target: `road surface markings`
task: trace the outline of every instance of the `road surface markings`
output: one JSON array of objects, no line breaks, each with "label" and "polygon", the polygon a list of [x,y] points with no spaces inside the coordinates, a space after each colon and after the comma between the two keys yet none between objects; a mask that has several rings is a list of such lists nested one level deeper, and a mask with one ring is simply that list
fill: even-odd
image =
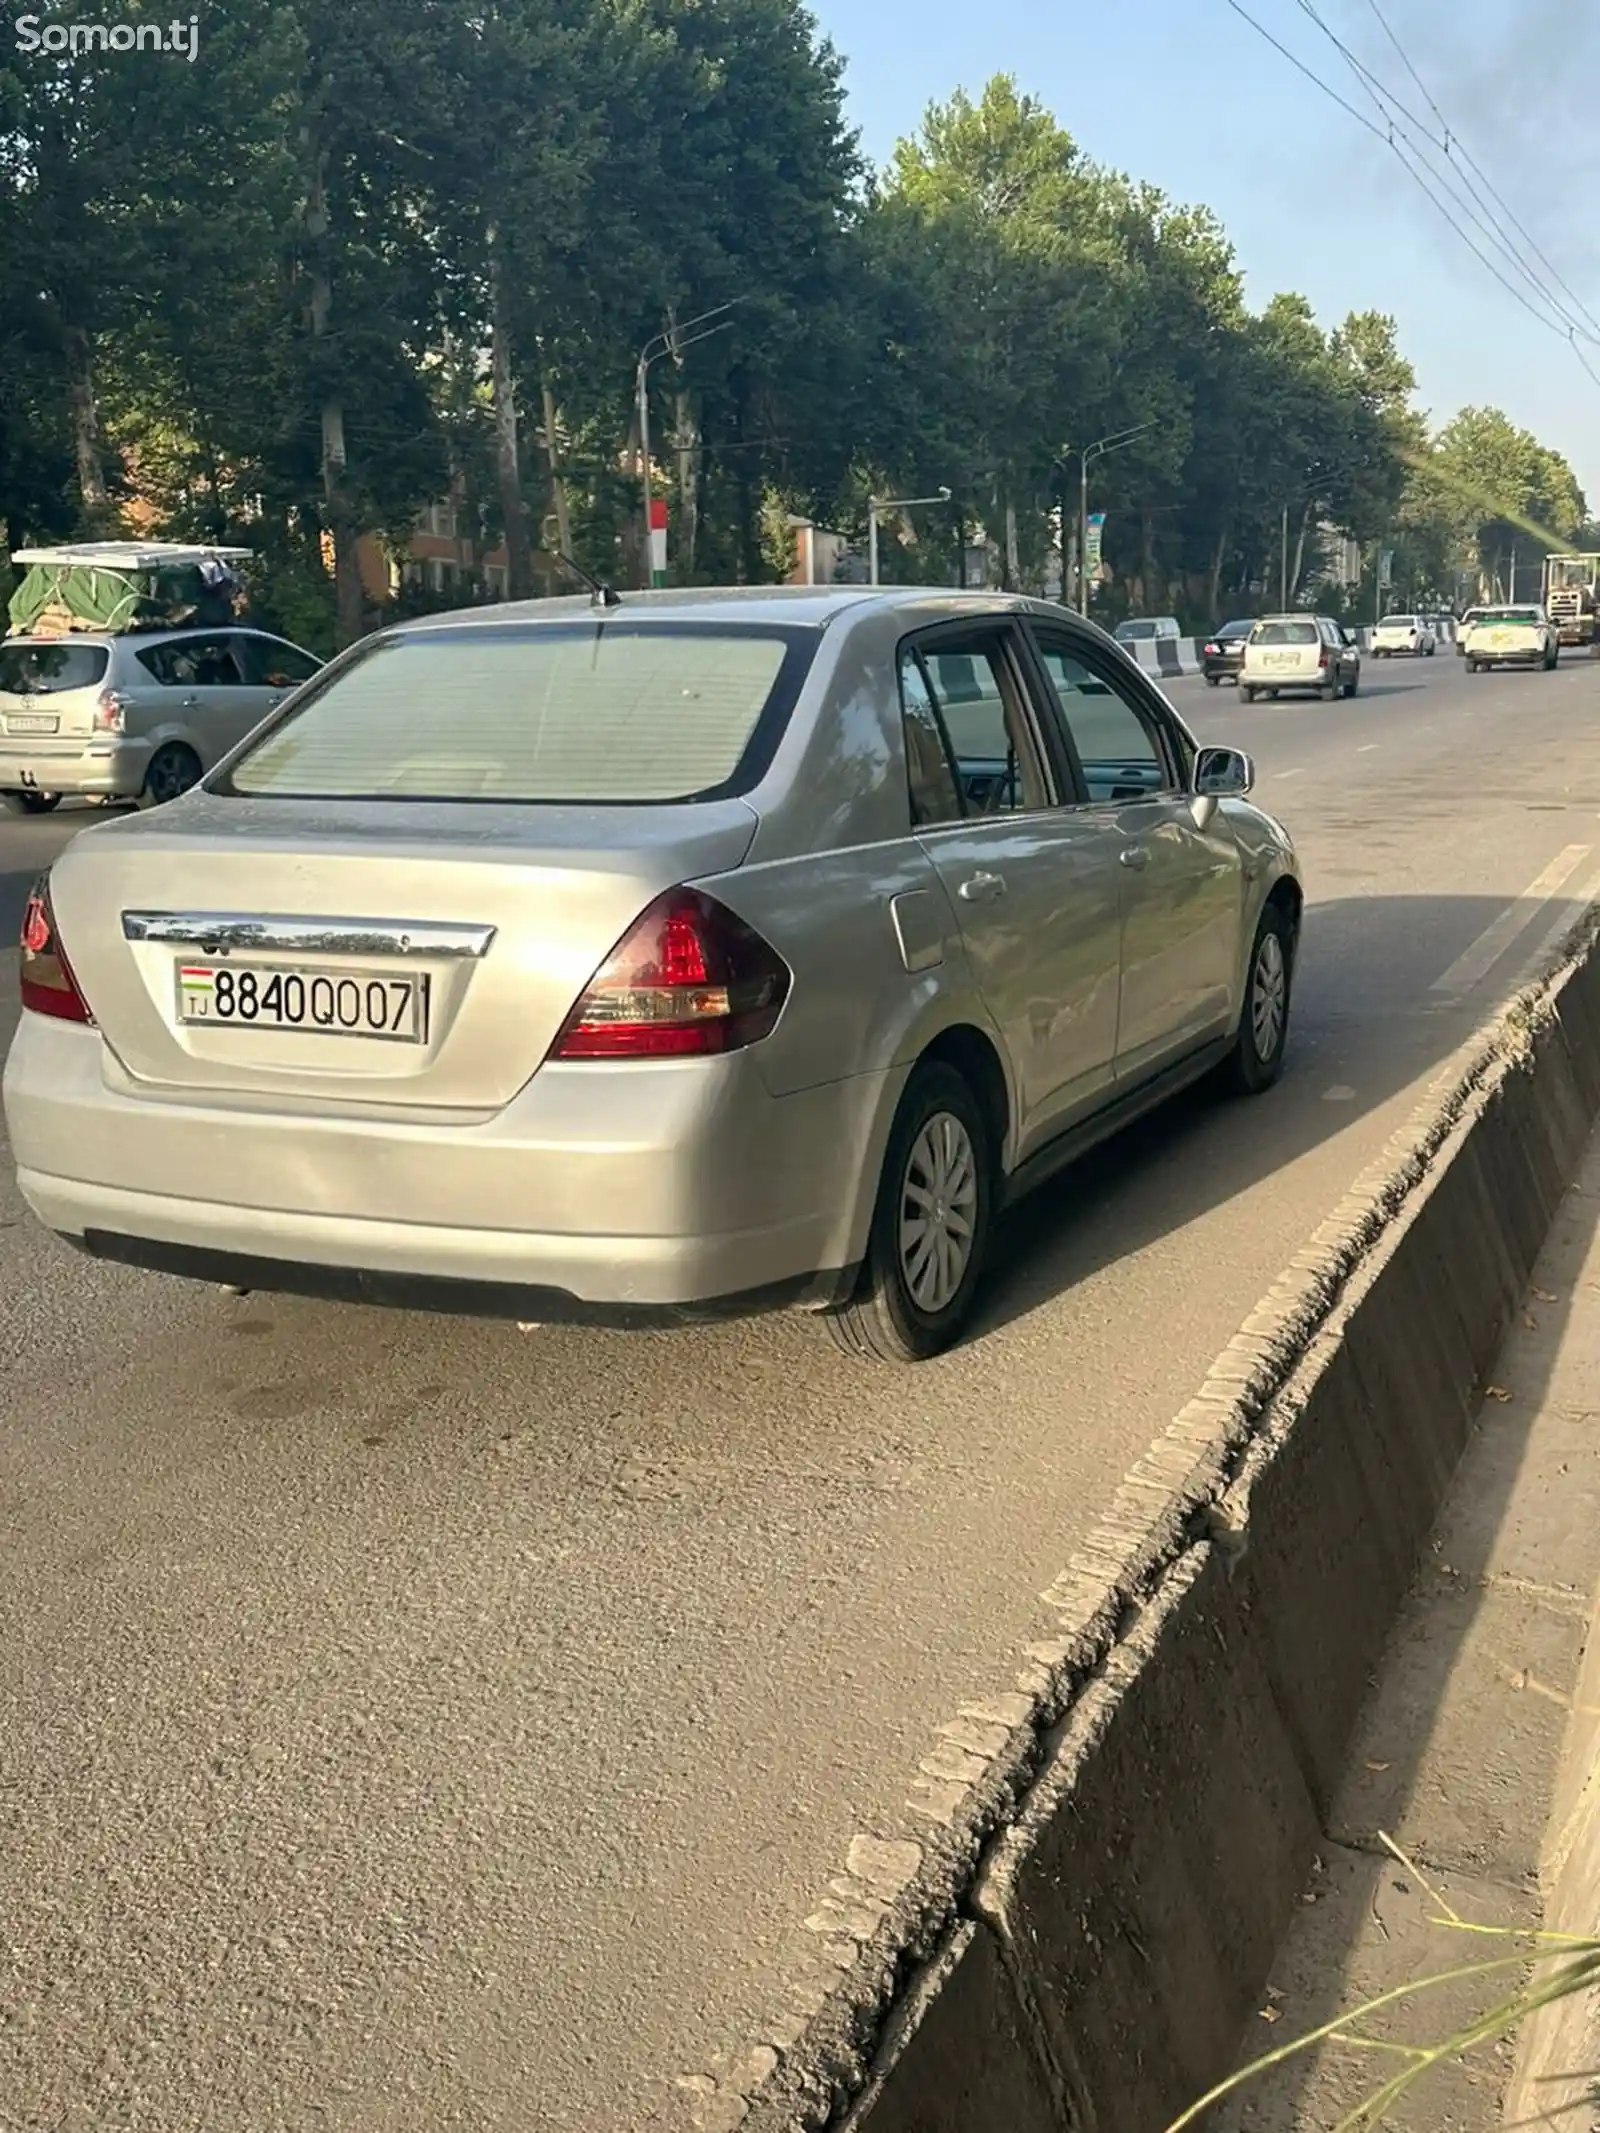
[{"label": "road surface markings", "polygon": [[1592,904],[1600,900],[1600,869],[1588,876],[1570,899],[1564,899],[1562,915],[1556,920],[1527,959],[1527,968],[1531,969],[1547,956],[1552,955],[1568,934],[1576,927]]},{"label": "road surface markings", "polygon": [[1304,774],[1304,767],[1300,766],[1275,774],[1281,780],[1292,778]]},{"label": "road surface markings", "polygon": [[1501,915],[1492,922],[1430,988],[1434,994],[1457,999],[1474,989],[1590,855],[1591,847],[1576,845],[1566,847]]},{"label": "road surface markings", "polygon": [[1322,1092],[1322,1100],[1326,1102],[1349,1102],[1355,1100],[1358,1091],[1349,1085],[1336,1084]]},{"label": "road surface markings", "polygon": [[1364,744],[1356,751],[1360,753],[1373,752],[1382,744],[1374,743],[1369,744]]}]

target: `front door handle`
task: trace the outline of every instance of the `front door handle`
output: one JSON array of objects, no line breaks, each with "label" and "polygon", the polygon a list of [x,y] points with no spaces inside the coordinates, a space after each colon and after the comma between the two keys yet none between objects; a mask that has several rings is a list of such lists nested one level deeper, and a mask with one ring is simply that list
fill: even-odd
[{"label": "front door handle", "polygon": [[964,901],[973,902],[992,900],[1004,895],[1007,884],[1002,876],[980,871],[960,884],[958,894]]},{"label": "front door handle", "polygon": [[191,694],[182,699],[181,708],[188,710],[195,710],[200,708],[200,701],[197,695]]},{"label": "front door handle", "polygon": [[1135,844],[1124,847],[1119,856],[1121,864],[1139,872],[1146,868],[1149,862],[1149,848]]}]

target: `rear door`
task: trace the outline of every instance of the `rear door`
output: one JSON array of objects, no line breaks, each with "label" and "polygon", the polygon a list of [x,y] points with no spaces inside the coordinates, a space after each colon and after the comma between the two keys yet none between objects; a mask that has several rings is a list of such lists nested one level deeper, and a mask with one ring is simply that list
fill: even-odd
[{"label": "rear door", "polygon": [[[135,650],[136,665],[149,684],[140,686],[138,732],[149,737],[180,739],[196,752],[207,770],[266,713],[264,709],[251,717],[251,707],[267,692],[248,690],[232,631],[176,635]],[[136,730],[130,717],[127,730]]]},{"label": "rear door", "polygon": [[1049,708],[1059,719],[1085,799],[1075,812],[1114,846],[1122,913],[1121,975],[1115,1069],[1118,1081],[1143,1079],[1229,1028],[1242,953],[1243,862],[1235,839],[1221,808],[1202,831],[1193,816],[1184,749],[1157,693],[1095,645],[1061,625],[1033,622],[1041,683],[1049,689]]},{"label": "rear door", "polygon": [[936,779],[915,776],[917,761],[953,766],[944,805],[921,798],[915,832],[950,896],[975,980],[1007,1050],[1018,1104],[1018,1154],[1027,1155],[1110,1087],[1114,1071],[1121,927],[1116,838],[1103,821],[1083,813],[1058,750],[1041,729],[1025,677],[1026,647],[1012,622],[952,625],[907,639],[899,653],[899,681],[915,797],[942,789]]}]

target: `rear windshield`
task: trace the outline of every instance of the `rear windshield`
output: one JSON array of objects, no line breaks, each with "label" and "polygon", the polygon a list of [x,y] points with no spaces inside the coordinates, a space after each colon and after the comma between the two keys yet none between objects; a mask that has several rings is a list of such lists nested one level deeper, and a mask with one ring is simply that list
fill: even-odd
[{"label": "rear windshield", "polygon": [[94,687],[102,681],[109,664],[109,651],[103,646],[90,643],[54,642],[17,642],[0,644],[0,693],[19,695],[44,695]]},{"label": "rear windshield", "polygon": [[1258,645],[1310,645],[1320,642],[1318,629],[1313,622],[1284,621],[1258,623],[1252,635],[1252,641]]},{"label": "rear windshield", "polygon": [[1541,620],[1540,610],[1531,608],[1502,608],[1479,611],[1473,618],[1476,624],[1482,626],[1536,626]]},{"label": "rear windshield", "polygon": [[1156,622],[1131,621],[1123,624],[1116,630],[1115,635],[1120,641],[1141,641],[1155,638],[1160,634],[1159,626]]},{"label": "rear windshield", "polygon": [[1246,619],[1227,622],[1217,633],[1219,639],[1231,639],[1247,637],[1254,626],[1251,620]]},{"label": "rear windshield", "polygon": [[1413,630],[1416,626],[1416,618],[1408,615],[1385,615],[1379,627],[1386,629],[1394,629]]},{"label": "rear windshield", "polygon": [[528,803],[648,803],[710,798],[747,788],[767,765],[819,639],[812,629],[609,621],[601,623],[462,626],[377,639],[367,653],[311,689],[253,742],[213,789],[251,796]]}]

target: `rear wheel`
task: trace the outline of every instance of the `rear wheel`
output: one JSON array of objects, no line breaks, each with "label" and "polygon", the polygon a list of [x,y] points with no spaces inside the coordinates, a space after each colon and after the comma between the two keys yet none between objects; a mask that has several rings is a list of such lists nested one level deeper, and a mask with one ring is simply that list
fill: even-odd
[{"label": "rear wheel", "polygon": [[1348,681],[1343,692],[1346,699],[1352,699],[1356,697],[1359,685],[1359,676],[1355,676]]},{"label": "rear wheel", "polygon": [[1332,703],[1338,700],[1343,692],[1340,684],[1336,681],[1331,681],[1321,686],[1318,693],[1323,703]]},{"label": "rear wheel", "polygon": [[968,1316],[987,1255],[993,1220],[995,1156],[992,1132],[984,1108],[965,1078],[949,1064],[936,1060],[924,1062],[910,1079],[890,1134],[864,1263],[854,1296],[827,1320],[836,1346],[854,1356],[904,1364],[937,1355],[956,1339]]},{"label": "rear wheel", "polygon": [[158,806],[176,799],[193,787],[202,774],[202,766],[195,752],[183,743],[167,743],[157,750],[150,762],[140,800],[144,806]]},{"label": "rear wheel", "polygon": [[1204,677],[1207,687],[1215,688],[1219,686],[1219,677],[1208,673]]},{"label": "rear wheel", "polygon": [[1474,658],[1468,656],[1465,662],[1466,672],[1470,675],[1476,675],[1482,671],[1481,662]]},{"label": "rear wheel", "polygon": [[1255,704],[1259,693],[1255,687],[1241,682],[1239,686],[1239,693],[1243,701],[1248,704]]},{"label": "rear wheel", "polygon": [[1234,1048],[1220,1070],[1223,1081],[1237,1093],[1258,1094],[1273,1085],[1281,1075],[1286,1045],[1292,980],[1293,936],[1288,917],[1279,904],[1269,903],[1262,913],[1252,949],[1241,1016]]},{"label": "rear wheel", "polygon": [[0,794],[0,800],[7,812],[19,815],[35,815],[51,812],[60,804],[61,794],[16,789]]}]

